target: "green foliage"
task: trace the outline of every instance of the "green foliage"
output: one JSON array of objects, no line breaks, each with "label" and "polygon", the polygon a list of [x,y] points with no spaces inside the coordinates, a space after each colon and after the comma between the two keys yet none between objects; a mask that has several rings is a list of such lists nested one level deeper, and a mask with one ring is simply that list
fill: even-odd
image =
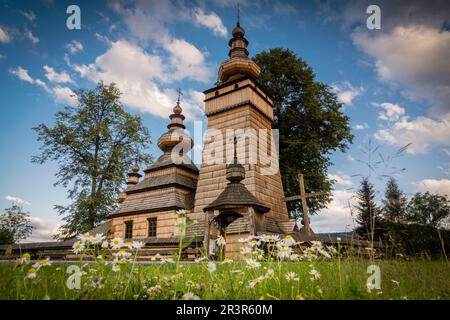
[{"label": "green foliage", "polygon": [[396,254],[403,254],[409,256],[425,256],[435,258],[446,258],[450,252],[450,231],[448,230],[438,229],[430,225],[409,224],[390,222],[382,222],[377,225],[377,233],[379,237],[387,247],[385,251],[388,257],[395,257]]},{"label": "green foliage", "polygon": [[[280,169],[286,196],[299,194],[299,185],[297,179],[297,174],[300,170],[305,176],[305,187],[307,192],[318,191],[330,192],[333,181],[327,178],[327,170],[332,163],[330,159],[332,152],[337,150],[345,151],[353,138],[349,124],[349,118],[342,113],[343,105],[337,101],[337,97],[332,91],[330,87],[316,80],[312,68],[304,61],[288,49],[275,48],[259,53],[253,59],[261,67],[260,84],[274,97],[274,116],[273,129],[279,129],[280,155]],[[324,207],[330,200],[330,196],[307,199],[311,214]],[[292,202],[288,206],[289,211],[296,216],[301,210],[301,204]]]},{"label": "green foliage", "polygon": [[67,206],[58,205],[56,208],[66,222],[58,236],[60,238],[69,238],[81,232],[88,231],[101,223],[116,205],[116,198],[126,178],[125,174],[134,162],[143,163],[149,163],[152,159],[144,150],[151,142],[148,130],[144,127],[140,116],[134,116],[125,111],[119,100],[121,94],[115,84],[106,85],[100,81],[93,90],[77,90],[78,105],[74,107],[68,106],[62,111],[56,113],[56,120],[52,128],[43,123],[34,128],[42,144],[40,155],[33,157],[33,161],[40,164],[50,160],[58,163],[59,169],[56,175],[58,179],[57,183],[69,189],[68,196],[72,202]]},{"label": "green foliage", "polygon": [[29,212],[25,212],[21,206],[17,203],[13,203],[11,207],[5,209],[4,213],[0,214],[0,243],[16,243],[21,240],[24,240],[31,235],[33,228],[29,216]]},{"label": "green foliage", "polygon": [[420,192],[415,194],[413,198],[410,201],[407,208],[408,213],[407,216],[407,220],[410,222],[437,227],[443,222],[450,216],[450,208],[449,201],[447,197],[436,194],[431,194],[430,192],[420,193]]},{"label": "green foliage", "polygon": [[405,221],[406,217],[407,199],[403,192],[400,189],[395,179],[391,177],[387,183],[387,187],[385,193],[385,198],[383,201],[384,206],[382,210],[383,218],[388,221],[397,222]]},{"label": "green foliage", "polygon": [[[418,259],[407,261],[401,259],[375,261],[382,271],[382,290],[367,292],[366,283],[368,275],[367,267],[374,262],[366,259],[344,259],[332,261],[265,263],[258,269],[247,269],[244,263],[218,264],[216,272],[210,273],[204,264],[183,264],[180,277],[176,276],[174,264],[136,265],[122,264],[120,272],[113,272],[110,265],[78,264],[83,272],[80,290],[69,290],[65,285],[70,275],[66,272],[68,265],[54,265],[41,268],[35,279],[24,279],[30,264],[16,269],[13,264],[0,264],[0,299],[29,300],[51,299],[84,300],[169,300],[182,298],[183,294],[190,292],[202,299],[212,299],[256,300],[263,298],[268,300],[279,299],[305,299],[309,300],[322,299],[378,299],[382,300],[393,299],[450,299],[449,287],[450,275],[446,261],[429,261]],[[266,279],[251,289],[248,285],[250,281],[264,275],[267,269],[275,270],[274,277]],[[320,279],[311,282],[310,267],[311,262],[321,275]],[[287,272],[295,272],[299,278],[299,282],[288,282],[285,277]],[[233,272],[242,269],[241,273]]]},{"label": "green foliage", "polygon": [[7,244],[12,244],[14,241],[14,237],[12,233],[9,230],[5,229],[0,229],[0,245]]},{"label": "green foliage", "polygon": [[362,179],[359,191],[357,192],[356,197],[358,201],[356,207],[357,213],[356,222],[358,223],[358,227],[356,229],[357,234],[364,238],[374,240],[375,233],[375,229],[378,224],[380,220],[380,211],[376,204],[375,199],[375,193],[373,185],[366,176],[365,178]]}]

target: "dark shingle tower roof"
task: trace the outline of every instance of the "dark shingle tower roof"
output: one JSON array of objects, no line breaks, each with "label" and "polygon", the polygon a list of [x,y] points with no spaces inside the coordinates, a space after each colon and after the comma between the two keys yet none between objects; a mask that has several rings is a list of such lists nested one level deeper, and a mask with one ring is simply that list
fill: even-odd
[{"label": "dark shingle tower roof", "polygon": [[257,199],[241,182],[245,177],[245,168],[237,161],[236,148],[237,141],[235,137],[234,144],[234,163],[227,165],[226,178],[230,181],[220,195],[210,204],[203,209],[205,211],[231,207],[242,206],[253,207],[262,212],[266,212],[271,209]]}]

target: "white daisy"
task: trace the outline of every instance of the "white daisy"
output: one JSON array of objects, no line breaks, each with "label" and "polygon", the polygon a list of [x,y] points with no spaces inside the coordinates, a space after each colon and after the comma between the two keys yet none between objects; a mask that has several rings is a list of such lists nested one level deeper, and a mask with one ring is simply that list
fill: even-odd
[{"label": "white daisy", "polygon": [[91,240],[92,243],[95,244],[100,244],[105,238],[105,236],[103,234],[97,233]]},{"label": "white daisy", "polygon": [[245,260],[247,264],[247,268],[257,268],[261,266],[261,264],[255,260],[253,259],[247,259]]},{"label": "white daisy", "polygon": [[117,237],[113,239],[112,239],[110,244],[113,250],[114,249],[119,249],[124,245],[123,243],[123,239],[122,239],[118,237]]},{"label": "white daisy", "polygon": [[285,258],[289,258],[292,253],[292,248],[290,246],[286,245],[283,245],[278,248],[277,257],[281,259]]},{"label": "white daisy", "polygon": [[26,278],[31,279],[32,279],[36,278],[37,272],[38,271],[34,268],[30,268],[27,272]]},{"label": "white daisy", "polygon": [[207,268],[210,273],[212,273],[216,271],[216,264],[214,262],[210,262],[207,264]]},{"label": "white daisy", "polygon": [[72,247],[73,248],[73,252],[76,254],[78,254],[82,252],[85,248],[85,246],[83,242],[79,241],[78,241],[74,243]]},{"label": "white daisy", "polygon": [[187,292],[189,293],[185,293],[182,297],[183,300],[200,300],[200,297],[191,292]]},{"label": "white daisy", "polygon": [[320,279],[321,276],[320,271],[319,273],[316,269],[312,268],[314,269],[311,269],[309,273],[312,277],[311,279],[313,280],[317,280]]},{"label": "white daisy", "polygon": [[146,245],[145,244],[145,243],[141,241],[133,241],[132,246],[135,249],[139,250]]},{"label": "white daisy", "polygon": [[46,257],[48,258],[38,260],[33,266],[33,268],[34,268],[38,269],[42,267],[51,265],[53,263],[51,262],[49,257]]},{"label": "white daisy", "polygon": [[294,246],[296,243],[295,239],[290,235],[286,235],[281,241],[283,245],[288,246]]},{"label": "white daisy", "polygon": [[223,236],[221,236],[217,238],[216,241],[217,246],[221,247],[226,245],[226,242]]},{"label": "white daisy", "polygon": [[292,282],[292,281],[297,282],[299,281],[299,279],[298,275],[294,272],[288,272],[285,276],[285,279],[286,277],[287,281]]}]

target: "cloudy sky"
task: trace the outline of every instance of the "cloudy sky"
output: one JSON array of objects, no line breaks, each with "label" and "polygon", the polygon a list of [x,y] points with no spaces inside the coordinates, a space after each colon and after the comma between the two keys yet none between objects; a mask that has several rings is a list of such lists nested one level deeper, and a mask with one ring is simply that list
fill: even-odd
[{"label": "cloudy sky", "polygon": [[[43,165],[32,164],[30,158],[39,153],[39,145],[31,128],[40,123],[52,123],[54,113],[73,102],[71,95],[76,88],[90,88],[99,80],[117,83],[123,93],[122,100],[129,112],[140,114],[155,140],[166,128],[168,114],[176,99],[176,88],[184,90],[183,105],[190,129],[194,121],[204,121],[202,92],[215,84],[219,63],[227,58],[227,42],[236,19],[235,1],[218,0],[204,1],[45,1],[19,2],[2,0],[0,15],[0,131],[0,210],[18,201],[30,212],[36,229],[31,240],[49,239],[61,221],[52,206],[67,203],[64,188],[54,187],[57,165],[51,163]],[[344,112],[350,116],[355,140],[348,153],[334,153],[329,174],[335,181],[334,199],[328,208],[312,219],[312,227],[317,232],[347,231],[354,225],[350,206],[361,175],[370,174],[377,187],[381,199],[386,175],[394,174],[407,194],[427,190],[450,195],[450,6],[448,1],[378,1],[382,13],[381,30],[368,30],[366,25],[368,1],[259,1],[241,0],[241,24],[245,28],[251,54],[275,47],[290,48],[313,67],[318,80],[331,86],[345,106]],[[71,4],[78,4],[81,9],[81,30],[68,30],[66,26],[66,8]],[[396,157],[398,149],[411,143],[405,152]],[[148,151],[158,156],[158,151],[153,145]],[[377,167],[370,172],[367,163]]]}]

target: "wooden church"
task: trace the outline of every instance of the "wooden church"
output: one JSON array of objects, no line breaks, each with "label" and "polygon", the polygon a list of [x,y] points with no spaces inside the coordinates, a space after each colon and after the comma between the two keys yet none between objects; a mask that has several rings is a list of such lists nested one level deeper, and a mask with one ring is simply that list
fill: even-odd
[{"label": "wooden church", "polygon": [[[183,237],[191,240],[193,248],[202,248],[214,253],[215,238],[222,235],[226,241],[226,254],[231,255],[239,249],[238,238],[264,233],[277,234],[293,233],[296,222],[288,216],[281,179],[277,164],[277,171],[272,174],[264,174],[262,161],[251,164],[249,160],[250,154],[244,138],[234,137],[234,154],[232,163],[218,163],[211,164],[203,161],[200,171],[185,153],[181,162],[173,159],[174,149],[181,141],[186,145],[182,150],[186,153],[193,145],[192,139],[184,133],[184,118],[179,98],[171,114],[168,131],[159,138],[157,144],[163,153],[149,168],[145,169],[143,179],[139,171],[139,166],[134,166],[129,174],[127,189],[119,197],[120,204],[117,210],[110,215],[110,237],[146,240],[147,246],[166,248],[178,244],[180,220],[187,219],[188,226]],[[248,41],[244,36],[245,32],[238,22],[232,33],[232,37],[229,42],[229,58],[221,64],[218,74],[219,85],[205,91],[205,114],[208,120],[208,129],[220,130],[223,134],[223,145],[230,144],[226,131],[230,129],[237,130],[253,129],[257,133],[261,128],[271,132],[273,116],[273,103],[269,94],[258,84],[257,79],[260,73],[260,68],[250,57],[247,49]],[[187,209],[187,217],[179,216],[178,211]],[[270,161],[278,161],[275,154]]]}]

